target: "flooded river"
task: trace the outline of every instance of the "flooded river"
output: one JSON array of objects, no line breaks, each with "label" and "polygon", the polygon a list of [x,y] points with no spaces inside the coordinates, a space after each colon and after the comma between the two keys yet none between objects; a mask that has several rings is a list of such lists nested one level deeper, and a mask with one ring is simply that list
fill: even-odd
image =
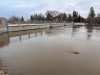
[{"label": "flooded river", "polygon": [[32,30],[16,32],[12,32],[0,35],[0,58],[5,65],[6,65],[10,75],[100,75],[100,27],[96,28],[92,28],[86,29],[88,28],[83,26],[80,26],[76,27],[58,27],[50,29],[49,28],[45,29]]}]

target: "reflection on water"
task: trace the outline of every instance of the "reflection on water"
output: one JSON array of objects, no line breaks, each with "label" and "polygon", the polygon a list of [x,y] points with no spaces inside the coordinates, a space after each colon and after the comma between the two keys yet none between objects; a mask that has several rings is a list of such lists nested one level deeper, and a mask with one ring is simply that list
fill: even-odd
[{"label": "reflection on water", "polygon": [[31,30],[26,31],[14,32],[7,33],[0,35],[0,48],[1,46],[0,53],[0,57],[4,63],[8,66],[9,73],[12,75],[100,75],[100,49],[100,28],[98,27],[99,28],[94,27],[92,28],[81,26],[72,27],[59,27],[48,29],[50,28],[45,29]]},{"label": "reflection on water", "polygon": [[9,44],[9,36],[6,34],[2,34],[4,35],[0,35],[0,47],[1,47],[5,46]]},{"label": "reflection on water", "polygon": [[87,37],[88,40],[91,39],[93,31],[93,27],[88,27],[87,25],[87,34],[88,32]]},{"label": "reflection on water", "polygon": [[42,36],[43,35],[43,31],[45,30],[40,29],[39,30],[35,30],[23,31],[15,32],[11,32],[0,35],[0,47],[6,46],[7,45],[13,42],[19,42],[23,40],[28,39],[35,37]]}]

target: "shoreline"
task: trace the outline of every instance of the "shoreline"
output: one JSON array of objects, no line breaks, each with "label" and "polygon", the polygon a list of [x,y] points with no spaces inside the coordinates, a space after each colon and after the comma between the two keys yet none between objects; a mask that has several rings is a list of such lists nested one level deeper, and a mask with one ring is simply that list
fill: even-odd
[{"label": "shoreline", "polygon": [[6,67],[2,62],[0,59],[0,75],[9,75],[8,72],[7,68]]}]

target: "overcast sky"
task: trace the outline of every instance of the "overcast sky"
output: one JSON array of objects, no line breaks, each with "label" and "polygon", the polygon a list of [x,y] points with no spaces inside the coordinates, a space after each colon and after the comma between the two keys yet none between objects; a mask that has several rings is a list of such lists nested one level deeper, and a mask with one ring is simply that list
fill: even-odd
[{"label": "overcast sky", "polygon": [[44,12],[48,10],[54,10],[63,11],[67,13],[74,11],[72,10],[77,10],[82,16],[86,17],[88,14],[90,8],[92,5],[97,13],[100,12],[100,0],[0,0],[0,16],[4,17],[8,17],[7,18],[11,16],[24,16],[26,18],[30,17],[28,16],[30,15],[39,12],[37,13],[42,12]]}]

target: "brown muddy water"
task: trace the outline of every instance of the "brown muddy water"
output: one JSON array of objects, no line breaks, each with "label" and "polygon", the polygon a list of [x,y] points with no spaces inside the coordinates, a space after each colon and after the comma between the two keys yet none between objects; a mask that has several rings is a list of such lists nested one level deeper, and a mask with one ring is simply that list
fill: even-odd
[{"label": "brown muddy water", "polygon": [[86,27],[82,27],[82,26],[80,27],[60,27],[49,29],[43,29],[24,31],[16,32],[12,32],[0,35],[0,58],[5,65],[6,63],[8,71],[10,75],[100,75],[100,27],[96,28],[92,28],[88,29]]}]

